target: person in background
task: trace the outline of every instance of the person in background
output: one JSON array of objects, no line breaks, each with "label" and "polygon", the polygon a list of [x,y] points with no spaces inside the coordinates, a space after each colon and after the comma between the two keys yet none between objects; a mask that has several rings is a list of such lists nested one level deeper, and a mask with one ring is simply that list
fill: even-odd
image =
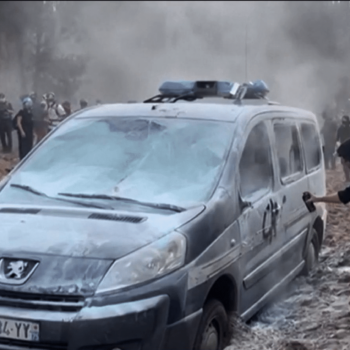
[{"label": "person in background", "polygon": [[11,103],[7,101],[6,96],[2,93],[0,93],[0,136],[2,147],[4,153],[11,153],[12,151],[12,119],[13,109]]},{"label": "person in background", "polygon": [[48,115],[45,104],[41,102],[42,103],[39,102],[37,98],[37,94],[33,91],[29,96],[33,103],[32,109],[33,117],[33,122],[34,134],[36,137],[36,143],[39,143],[46,135],[48,131]]},{"label": "person in background", "polygon": [[80,103],[80,110],[84,109],[88,107],[88,103],[87,100],[83,99],[81,99],[79,103]]},{"label": "person in background", "polygon": [[65,112],[65,118],[69,117],[72,113],[71,109],[71,105],[69,101],[66,101],[62,103],[62,107],[64,108]]},{"label": "person in background", "polygon": [[[335,204],[339,203],[348,204],[350,201],[350,187],[345,188],[347,189],[322,197],[318,197],[311,194],[310,198],[306,202],[319,203],[335,203]],[[343,165],[349,169],[350,169],[350,138],[343,143],[339,147],[337,150],[338,155],[342,160]]]},{"label": "person in background", "polygon": [[33,103],[31,99],[28,97],[23,99],[23,107],[16,115],[14,119],[17,131],[18,136],[19,152],[19,157],[21,161],[31,150],[33,146],[33,110],[32,112]]},{"label": "person in background", "polygon": [[337,131],[338,127],[334,117],[325,111],[321,114],[324,120],[324,124],[321,131],[323,137],[324,143],[324,156],[326,169],[335,169],[336,165],[335,158],[334,154],[336,145],[337,137]]},{"label": "person in background", "polygon": [[[350,139],[350,119],[348,115],[344,115],[342,118],[342,123],[338,129],[336,139],[337,145],[342,144],[349,139]],[[342,157],[343,172],[344,170],[345,180],[346,182],[350,182],[350,170],[348,166],[344,163],[344,159]]]},{"label": "person in background", "polygon": [[59,124],[65,117],[65,111],[61,104],[59,104],[56,100],[55,94],[52,92],[48,93],[43,96],[46,103],[46,108],[48,115],[49,126],[48,127],[48,131],[52,130],[59,125]]}]

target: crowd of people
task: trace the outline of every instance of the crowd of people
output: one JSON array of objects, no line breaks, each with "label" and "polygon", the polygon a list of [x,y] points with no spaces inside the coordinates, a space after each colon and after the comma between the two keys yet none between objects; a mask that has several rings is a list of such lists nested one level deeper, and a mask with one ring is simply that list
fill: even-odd
[{"label": "crowd of people", "polygon": [[[19,155],[20,160],[24,158],[31,150],[34,144],[39,142],[53,129],[73,112],[69,101],[58,102],[54,93],[52,92],[44,94],[40,100],[35,92],[33,92],[27,95],[21,96],[22,108],[15,114],[13,106],[6,98],[5,93],[0,93],[0,139],[3,153],[11,153],[13,148],[12,131],[17,130]],[[321,132],[323,137],[324,147],[324,156],[326,169],[335,169],[336,165],[336,148],[350,138],[350,116],[343,114],[340,125],[338,125],[337,117],[331,113],[324,111],[322,115],[324,122]],[[344,172],[346,182],[350,182],[350,169],[342,161]],[[88,101],[82,98],[79,103],[79,107],[75,112],[88,107]],[[101,100],[97,100],[95,104],[101,104]]]},{"label": "crowd of people", "polygon": [[[12,131],[16,130],[18,138],[19,159],[22,159],[30,152],[34,144],[40,142],[47,134],[72,113],[71,105],[69,101],[65,101],[62,103],[57,102],[55,93],[51,92],[43,95],[41,101],[35,92],[21,97],[22,107],[16,114],[12,105],[7,99],[4,93],[0,93],[0,139],[3,153],[11,153],[13,148]],[[82,98],[78,111],[88,107],[88,101]],[[95,104],[101,104],[101,100],[97,100]]]}]

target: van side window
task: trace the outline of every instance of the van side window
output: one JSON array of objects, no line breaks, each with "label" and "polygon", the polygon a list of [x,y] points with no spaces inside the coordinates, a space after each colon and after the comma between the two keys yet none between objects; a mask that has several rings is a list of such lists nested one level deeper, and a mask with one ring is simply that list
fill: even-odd
[{"label": "van side window", "polygon": [[246,142],[239,165],[240,177],[240,187],[242,198],[249,196],[258,191],[267,191],[272,185],[273,174],[271,156],[271,150],[269,137],[267,128],[265,123],[261,122],[254,127],[250,133]]},{"label": "van side window", "polygon": [[320,138],[315,125],[305,123],[301,125],[301,133],[303,146],[306,160],[307,170],[309,171],[317,167],[321,163],[322,155]]},{"label": "van side window", "polygon": [[303,166],[302,162],[301,151],[298,136],[298,131],[296,125],[276,123],[274,126],[274,131],[276,143],[276,148],[278,159],[280,171],[280,176],[282,179],[300,172],[303,170]]}]

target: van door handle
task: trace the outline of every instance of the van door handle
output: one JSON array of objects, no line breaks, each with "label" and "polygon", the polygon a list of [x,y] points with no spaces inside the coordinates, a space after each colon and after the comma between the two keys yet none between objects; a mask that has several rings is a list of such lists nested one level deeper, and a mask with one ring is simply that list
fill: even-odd
[{"label": "van door handle", "polygon": [[274,207],[272,211],[273,214],[277,214],[281,211],[282,207],[277,203],[274,203]]},{"label": "van door handle", "polygon": [[266,219],[269,211],[271,210],[271,206],[272,205],[268,204],[264,212],[263,217],[262,229],[265,230]]},{"label": "van door handle", "polygon": [[272,231],[272,227],[270,226],[266,227],[266,221],[268,213],[273,210],[272,207],[272,203],[271,199],[270,202],[267,206],[264,212],[263,217],[262,230],[262,234],[265,239],[269,237]]}]

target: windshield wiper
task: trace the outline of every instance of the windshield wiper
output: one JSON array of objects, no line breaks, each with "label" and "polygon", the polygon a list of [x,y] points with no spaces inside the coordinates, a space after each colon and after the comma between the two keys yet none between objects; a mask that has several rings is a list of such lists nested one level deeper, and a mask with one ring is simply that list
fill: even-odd
[{"label": "windshield wiper", "polygon": [[44,197],[55,200],[66,202],[83,206],[87,207],[91,207],[101,209],[113,209],[115,208],[97,205],[89,203],[85,203],[83,202],[65,199],[62,198],[52,197],[29,186],[25,185],[17,184],[11,184],[10,186],[24,190],[39,196]]},{"label": "windshield wiper", "polygon": [[58,195],[70,197],[81,198],[91,199],[95,199],[121,201],[127,202],[140,205],[154,208],[159,209],[168,210],[176,212],[182,212],[187,210],[183,208],[175,205],[159,203],[155,203],[143,202],[136,200],[128,198],[123,197],[113,196],[102,194],[94,194],[88,195],[90,194],[68,193],[58,193]]}]

